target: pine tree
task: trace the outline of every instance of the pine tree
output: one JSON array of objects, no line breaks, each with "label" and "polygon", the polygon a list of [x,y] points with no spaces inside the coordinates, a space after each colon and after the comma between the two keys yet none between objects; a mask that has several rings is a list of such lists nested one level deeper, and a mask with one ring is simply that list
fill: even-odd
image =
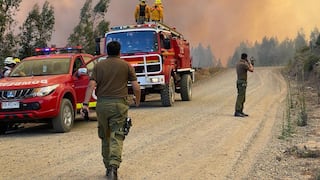
[{"label": "pine tree", "polygon": [[[16,38],[14,34],[13,33],[14,24],[15,24],[14,16],[18,10],[19,7],[22,0],[0,0],[0,51],[0,59],[4,59],[7,56],[11,56],[15,55],[16,47]],[[3,61],[1,61],[0,66],[2,65]]]},{"label": "pine tree", "polygon": [[55,23],[54,10],[53,5],[52,7],[47,0],[43,5],[41,12],[38,4],[35,4],[32,9],[29,13],[26,20],[25,21],[20,29],[21,30],[21,34],[19,35],[20,39],[20,43],[19,43],[21,47],[20,52],[20,57],[24,58],[25,57],[32,56],[35,48],[40,47],[48,47],[48,43],[51,39],[54,28],[53,28]]},{"label": "pine tree", "polygon": [[298,50],[308,45],[307,44],[305,37],[305,32],[304,34],[303,29],[300,29],[298,32],[296,37],[294,41],[296,51],[297,50]]},{"label": "pine tree", "polygon": [[106,15],[109,2],[109,0],[100,0],[92,10],[92,0],[86,0],[83,7],[82,8],[80,14],[80,20],[78,24],[74,29],[72,34],[69,36],[68,40],[68,44],[72,46],[81,45],[87,53],[94,54],[96,46],[95,42],[95,38],[103,36],[105,32],[107,32],[109,28],[109,22],[105,21],[105,17]]},{"label": "pine tree", "polygon": [[319,34],[316,41],[316,45],[319,46],[320,46],[320,34]]}]

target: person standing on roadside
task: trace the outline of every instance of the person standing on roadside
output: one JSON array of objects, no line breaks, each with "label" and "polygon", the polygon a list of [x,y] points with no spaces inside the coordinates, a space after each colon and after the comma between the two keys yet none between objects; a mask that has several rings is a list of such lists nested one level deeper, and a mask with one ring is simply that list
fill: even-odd
[{"label": "person standing on roadside", "polygon": [[123,146],[123,142],[125,138],[124,129],[125,120],[128,115],[129,104],[127,99],[128,95],[128,89],[127,85],[128,81],[131,83],[135,97],[135,103],[138,108],[139,105],[141,92],[134,69],[129,63],[120,58],[120,52],[121,46],[119,42],[115,41],[112,41],[107,44],[107,52],[108,56],[107,59],[99,62],[94,66],[93,70],[86,93],[81,113],[84,117],[84,110],[89,111],[88,104],[94,89],[97,97],[96,111],[98,123],[98,135],[101,140],[103,161],[106,169],[106,175],[108,179],[117,180],[117,170],[120,165]]},{"label": "person standing on roadside", "polygon": [[236,65],[237,80],[236,84],[237,88],[237,98],[235,106],[235,111],[234,116],[239,117],[244,117],[249,115],[243,112],[244,104],[246,96],[247,78],[247,73],[248,71],[253,72],[254,70],[253,64],[247,59],[248,57],[249,56],[245,53],[241,53],[241,58]]}]

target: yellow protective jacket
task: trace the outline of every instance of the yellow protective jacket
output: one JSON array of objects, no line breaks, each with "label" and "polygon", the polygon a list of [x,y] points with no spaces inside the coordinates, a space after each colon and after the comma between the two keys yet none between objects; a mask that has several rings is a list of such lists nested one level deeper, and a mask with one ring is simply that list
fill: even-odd
[{"label": "yellow protective jacket", "polygon": [[155,5],[151,8],[150,13],[151,11],[151,21],[163,22],[163,7],[160,5]]},{"label": "yellow protective jacket", "polygon": [[136,21],[139,19],[140,15],[140,6],[145,6],[145,17],[147,21],[150,19],[150,8],[147,4],[143,3],[141,3],[137,5],[135,11],[134,16]]}]

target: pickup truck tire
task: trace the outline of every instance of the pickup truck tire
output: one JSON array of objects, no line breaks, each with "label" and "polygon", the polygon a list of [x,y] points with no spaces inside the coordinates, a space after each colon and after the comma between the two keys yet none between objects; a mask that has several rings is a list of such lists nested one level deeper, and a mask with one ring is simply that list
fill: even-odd
[{"label": "pickup truck tire", "polygon": [[53,119],[52,122],[54,130],[59,133],[62,133],[70,131],[73,125],[75,117],[74,114],[74,110],[72,104],[69,99],[62,99],[60,106],[60,110],[58,116]]},{"label": "pickup truck tire", "polygon": [[142,93],[141,92],[140,102],[145,102],[146,98],[146,94]]},{"label": "pickup truck tire", "polygon": [[191,78],[189,74],[184,74],[181,79],[180,86],[180,93],[182,101],[190,101],[192,98],[192,82]]},{"label": "pickup truck tire", "polygon": [[8,124],[6,123],[0,123],[0,135],[5,134],[8,129]]},{"label": "pickup truck tire", "polygon": [[161,90],[161,99],[162,105],[166,107],[171,106],[173,106],[175,99],[175,86],[173,77],[171,75],[169,84],[166,84],[164,88],[164,89]]}]

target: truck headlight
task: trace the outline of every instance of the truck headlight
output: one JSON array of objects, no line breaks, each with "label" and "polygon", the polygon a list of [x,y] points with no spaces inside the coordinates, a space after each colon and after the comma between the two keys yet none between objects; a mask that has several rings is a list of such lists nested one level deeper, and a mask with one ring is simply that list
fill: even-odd
[{"label": "truck headlight", "polygon": [[152,77],[149,79],[151,83],[157,83],[162,82],[162,78],[158,77]]},{"label": "truck headlight", "polygon": [[33,91],[32,96],[35,97],[41,97],[46,96],[52,93],[59,85],[57,84],[49,86],[39,88],[35,88]]}]

